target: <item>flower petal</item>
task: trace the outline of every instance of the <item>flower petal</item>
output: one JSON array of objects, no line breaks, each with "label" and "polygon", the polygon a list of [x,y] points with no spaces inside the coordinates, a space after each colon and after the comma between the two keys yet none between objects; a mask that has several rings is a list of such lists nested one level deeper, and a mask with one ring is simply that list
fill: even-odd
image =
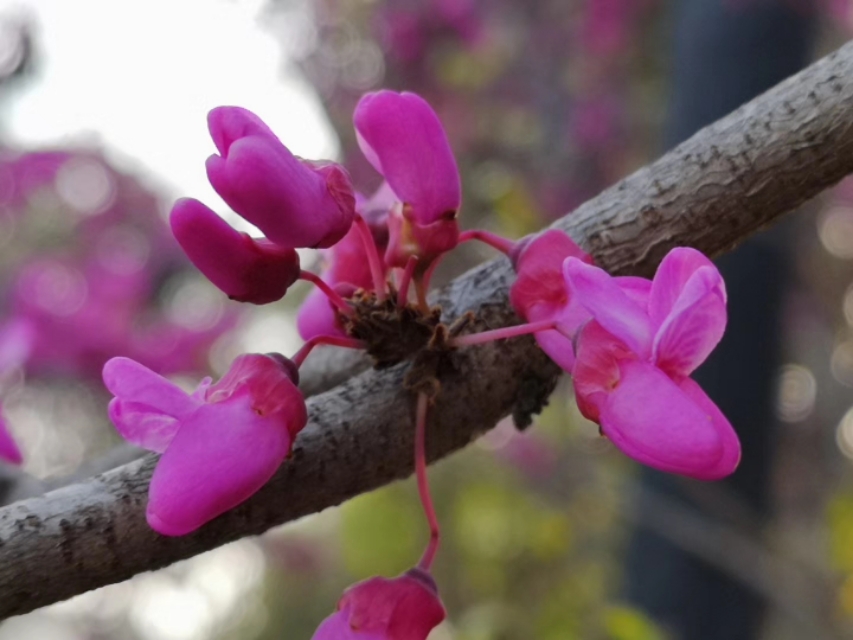
[{"label": "flower petal", "polygon": [[170,216],[170,224],[175,237],[193,264],[216,286],[234,300],[259,304],[264,304],[280,300],[299,276],[300,262],[296,250],[278,246],[264,239],[254,239],[234,229],[218,215],[199,201],[191,199],[180,199],[175,203]]},{"label": "flower petal", "polygon": [[419,225],[428,225],[442,219],[454,218],[461,204],[461,188],[458,168],[444,130],[436,114],[425,100],[413,93],[400,93],[384,90],[364,95],[356,107],[353,118],[359,145],[368,160],[385,179],[393,191],[410,209],[411,219]]},{"label": "flower petal", "polygon": [[704,361],[723,336],[727,319],[725,298],[721,288],[722,278],[714,266],[707,266],[697,269],[683,287],[670,312],[663,321],[655,336],[653,344],[653,361],[663,370],[673,377],[688,376]]},{"label": "flower petal", "polygon": [[[700,268],[709,267],[716,269],[711,260],[697,250],[689,247],[678,247],[671,250],[663,259],[658,268],[653,280],[649,302],[649,311],[653,328],[657,329],[671,312],[682,290],[692,275]],[[725,285],[720,277],[720,292],[724,303],[726,299]]]},{"label": "flower petal", "polygon": [[269,138],[279,143],[278,138],[260,118],[249,110],[240,107],[228,106],[221,106],[210,111],[207,118],[209,131],[216,147],[221,155],[227,155],[230,147],[234,141],[250,136],[257,136]]},{"label": "flower petal", "polygon": [[157,453],[164,453],[180,427],[180,422],[175,418],[164,414],[152,409],[149,405],[113,398],[108,405],[108,416],[121,436],[127,441],[132,444]]},{"label": "flower petal", "polygon": [[730,426],[721,424],[717,416],[709,414],[706,406],[701,405],[654,365],[634,360],[620,362],[620,381],[603,404],[600,417],[601,430],[624,453],[638,461],[660,470],[707,480],[720,478],[733,470],[730,463]]},{"label": "flower petal", "polygon": [[717,406],[707,395],[697,382],[688,377],[683,379],[679,384],[680,389],[689,396],[713,421],[714,427],[722,442],[723,452],[715,468],[707,470],[707,474],[704,479],[711,480],[726,477],[735,471],[741,459],[741,446],[738,437],[731,424]]},{"label": "flower petal", "polygon": [[106,387],[116,398],[145,405],[165,415],[179,419],[195,410],[202,403],[192,398],[175,384],[136,361],[123,357],[116,357],[109,360],[103,367],[103,379]]},{"label": "flower petal", "polygon": [[562,270],[563,263],[567,257],[575,257],[590,264],[593,260],[564,232],[554,229],[550,229],[541,233],[524,238],[515,244],[511,256],[517,276],[510,289],[510,301],[515,311],[524,319],[531,322],[551,318],[565,307],[569,299],[569,294]]},{"label": "flower petal", "polygon": [[288,423],[291,417],[287,413],[281,412],[268,416],[259,415],[253,408],[251,394],[246,386],[222,402],[203,405],[185,419],[155,469],[149,489],[149,501],[146,515],[150,526],[163,535],[176,536],[187,534],[246,500],[261,488],[270,479],[289,453],[292,441]]},{"label": "flower petal", "polygon": [[395,640],[385,632],[366,632],[352,627],[349,622],[350,608],[348,607],[340,610],[325,619],[312,637],[312,640]]},{"label": "flower petal", "polygon": [[642,359],[650,355],[652,343],[652,335],[647,312],[625,292],[614,278],[601,269],[584,263],[578,259],[569,257],[563,264],[563,272],[570,294],[577,297],[601,326],[622,341]]},{"label": "flower petal", "polygon": [[315,288],[309,294],[300,306],[297,317],[297,328],[300,336],[303,340],[307,341],[314,337],[323,335],[347,337],[347,335],[338,322],[334,307],[323,292]]}]

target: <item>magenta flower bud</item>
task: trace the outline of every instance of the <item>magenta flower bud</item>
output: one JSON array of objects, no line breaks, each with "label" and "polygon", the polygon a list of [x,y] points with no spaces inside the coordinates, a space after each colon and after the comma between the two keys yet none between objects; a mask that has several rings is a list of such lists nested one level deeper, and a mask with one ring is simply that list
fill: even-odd
[{"label": "magenta flower bud", "polygon": [[359,145],[366,158],[384,178],[401,204],[392,211],[389,221],[390,239],[386,260],[389,265],[404,267],[410,255],[418,255],[425,266],[438,255],[451,249],[456,245],[459,233],[456,218],[461,202],[461,189],[459,171],[444,130],[436,114],[425,100],[413,93],[400,93],[384,90],[363,96],[356,107],[353,118]]},{"label": "magenta flower bud", "polygon": [[258,227],[271,241],[285,248],[305,247],[309,248],[330,247],[350,229],[355,209],[355,199],[348,175],[342,167],[333,163],[313,163],[300,160],[289,151],[259,118],[247,110],[236,107],[219,107],[209,113],[208,122],[211,135],[220,154],[209,157],[206,164],[209,180],[218,193],[241,216]]},{"label": "magenta flower bud", "polygon": [[248,499],[269,480],[290,452],[294,438],[307,422],[307,412],[302,394],[296,386],[295,367],[282,356],[250,354],[238,357],[220,382],[211,385],[207,378],[193,394],[188,394],[158,374],[127,358],[112,358],[104,367],[103,375],[106,386],[116,397],[110,403],[109,414],[119,433],[129,442],[163,454],[156,467],[149,488],[148,523],[156,532],[171,536],[185,535]]},{"label": "magenta flower bud", "polygon": [[432,629],[442,622],[446,615],[432,577],[423,570],[414,569],[394,579],[374,577],[348,588],[337,605],[337,611],[323,622],[313,636],[312,640],[426,640]]},{"label": "magenta flower bud", "polygon": [[174,204],[170,217],[171,228],[175,237],[193,264],[216,286],[234,300],[259,304],[265,304],[281,299],[300,274],[300,260],[295,250],[274,244],[265,239],[255,239],[235,230],[213,211],[199,201],[192,199],[180,199]]}]

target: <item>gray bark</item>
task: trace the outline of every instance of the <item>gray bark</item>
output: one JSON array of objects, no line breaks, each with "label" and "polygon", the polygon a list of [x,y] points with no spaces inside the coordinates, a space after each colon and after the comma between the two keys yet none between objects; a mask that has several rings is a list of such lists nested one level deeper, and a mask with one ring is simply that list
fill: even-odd
[{"label": "gray bark", "polygon": [[[412,474],[412,399],[400,386],[408,364],[381,371],[366,371],[309,400],[310,423],[299,436],[292,455],[269,484],[247,502],[185,538],[165,538],[148,529],[144,516],[147,486],[157,458],[152,454],[86,481],[0,508],[0,617],[15,615],[177,561],[234,540],[336,505],[353,496]],[[852,42],[713,125],[556,223],[592,252],[598,263],[612,272],[648,275],[672,246],[689,245],[716,256],[853,171],[853,46]],[[430,415],[429,456],[433,461],[463,447],[511,412],[522,422],[550,394],[559,372],[529,337],[462,349],[454,357],[455,369],[442,377],[442,392]],[[518,323],[506,300],[513,273],[506,258],[479,266],[454,281],[434,297],[450,320],[471,309],[479,316],[481,329]]]}]

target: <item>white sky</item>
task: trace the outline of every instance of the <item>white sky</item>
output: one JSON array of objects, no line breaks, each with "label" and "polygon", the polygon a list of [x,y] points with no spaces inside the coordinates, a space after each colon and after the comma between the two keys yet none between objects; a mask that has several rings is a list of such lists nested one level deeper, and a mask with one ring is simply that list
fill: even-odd
[{"label": "white sky", "polygon": [[205,113],[216,105],[231,104],[247,107],[263,118],[295,154],[315,159],[337,155],[337,142],[310,87],[285,70],[282,49],[259,25],[258,14],[264,2],[255,0],[0,0],[0,13],[26,13],[36,24],[41,74],[12,104],[7,120],[12,141],[28,145],[55,145],[68,142],[103,143],[112,158],[125,168],[150,170],[169,196],[189,195],[204,200],[217,210],[226,208],[207,183],[203,162],[214,149],[206,129]]}]

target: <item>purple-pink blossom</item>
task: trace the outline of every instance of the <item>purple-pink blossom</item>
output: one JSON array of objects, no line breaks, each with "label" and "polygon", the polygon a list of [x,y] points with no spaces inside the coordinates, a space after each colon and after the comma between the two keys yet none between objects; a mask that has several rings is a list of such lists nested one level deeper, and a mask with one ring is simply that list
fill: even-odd
[{"label": "purple-pink blossom", "polygon": [[425,266],[439,255],[457,246],[459,231],[456,217],[461,204],[461,186],[458,168],[444,130],[435,112],[423,98],[412,93],[383,90],[363,95],[356,107],[353,118],[359,145],[366,158],[384,178],[397,200],[389,215],[388,225],[390,236],[385,260],[389,267],[405,267],[410,256],[417,256]]},{"label": "purple-pink blossom", "polygon": [[296,385],[298,374],[291,362],[278,355],[247,354],[237,358],[219,382],[213,384],[206,378],[193,393],[188,394],[168,380],[129,358],[112,358],[104,367],[103,376],[106,386],[115,397],[109,404],[109,415],[121,435],[133,444],[162,454],[151,480],[146,514],[149,525],[163,535],[185,535],[246,500],[268,481],[289,453],[295,436],[306,425],[307,413],[303,397]]},{"label": "purple-pink blossom", "polygon": [[256,115],[245,109],[237,107],[218,107],[211,111],[208,118],[210,132],[219,153],[209,157],[206,164],[208,177],[213,187],[233,210],[259,228],[267,238],[284,248],[314,248],[331,246],[343,237],[351,226],[354,213],[355,199],[348,175],[339,165],[329,162],[309,162],[295,157]]},{"label": "purple-pink blossom", "polygon": [[312,640],[425,640],[432,629],[442,622],[446,615],[433,580],[429,573],[420,569],[413,569],[394,579],[374,577],[348,588],[337,605],[337,611],[325,620],[314,634]]},{"label": "purple-pink blossom", "polygon": [[726,322],[726,295],[724,281],[715,266],[700,251],[678,247],[665,256],[652,282],[633,279],[627,288],[600,269],[569,257],[563,265],[568,290],[583,304],[593,319],[578,332],[576,362],[572,372],[578,405],[586,417],[599,423],[603,433],[628,456],[655,468],[707,480],[722,478],[735,470],[740,458],[740,444],[731,424],[689,375],[702,363],[722,337]]}]

